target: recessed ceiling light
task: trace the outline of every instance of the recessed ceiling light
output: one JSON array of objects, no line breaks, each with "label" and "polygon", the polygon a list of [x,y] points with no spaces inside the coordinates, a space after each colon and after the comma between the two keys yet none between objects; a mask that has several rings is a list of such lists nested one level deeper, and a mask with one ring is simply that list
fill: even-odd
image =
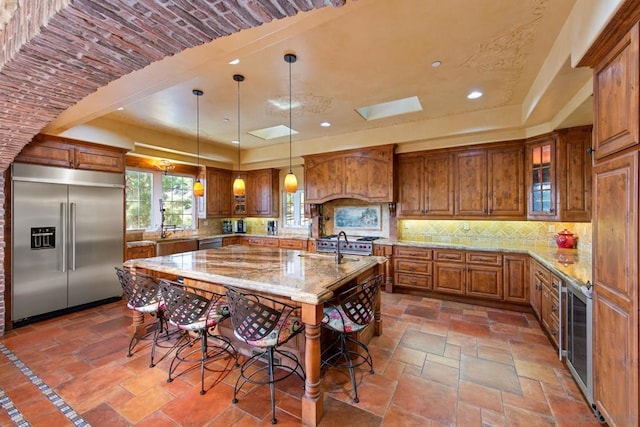
[{"label": "recessed ceiling light", "polygon": [[475,99],[479,98],[483,96],[483,93],[479,91],[471,91],[467,96],[468,99]]},{"label": "recessed ceiling light", "polygon": [[230,63],[228,64],[232,65],[236,65],[240,63],[240,60],[238,59],[234,59],[228,62]]},{"label": "recessed ceiling light", "polygon": [[232,144],[239,144],[239,141],[237,140],[232,140],[232,142],[231,140]]},{"label": "recessed ceiling light", "polygon": [[229,118],[223,118],[223,122],[227,123],[231,120]]},{"label": "recessed ceiling light", "polygon": [[324,127],[330,127],[331,125],[332,124],[326,121],[323,122],[319,124],[321,125],[319,126]]},{"label": "recessed ceiling light", "polygon": [[441,61],[435,61],[431,63],[432,67],[439,67],[441,65]]},{"label": "recessed ceiling light", "polygon": [[117,110],[120,111],[124,110],[124,107],[120,106],[122,107],[118,107]]}]

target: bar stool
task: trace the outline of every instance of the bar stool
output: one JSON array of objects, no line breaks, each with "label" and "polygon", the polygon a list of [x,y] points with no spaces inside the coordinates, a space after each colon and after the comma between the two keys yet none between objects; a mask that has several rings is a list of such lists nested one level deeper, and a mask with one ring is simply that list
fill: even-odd
[{"label": "bar stool", "polygon": [[371,375],[374,373],[372,358],[367,346],[354,338],[352,334],[362,330],[373,321],[377,298],[382,282],[382,275],[378,275],[352,287],[327,301],[324,306],[324,316],[321,325],[337,334],[336,339],[327,346],[321,353],[321,368],[328,366],[337,368],[348,369],[355,396],[353,400],[355,404],[359,402],[355,377],[355,368],[365,364],[369,365]]},{"label": "bar stool", "polygon": [[[229,317],[229,307],[222,295],[212,292],[183,285],[183,284],[165,279],[160,279],[160,289],[165,305],[166,316],[170,324],[183,331],[197,335],[194,341],[188,337],[177,349],[170,365],[167,382],[172,382],[177,375],[173,376],[178,367],[184,362],[189,363],[199,363],[201,376],[201,395],[205,394],[204,383],[205,369],[215,371],[205,366],[207,361],[229,356],[235,361],[234,366],[237,366],[237,351],[228,338],[220,335],[212,335],[213,330],[220,322]],[[195,341],[200,341],[200,348],[192,348]],[[180,375],[187,372],[186,368]]]},{"label": "bar stool", "polygon": [[164,315],[164,304],[159,293],[159,287],[154,278],[145,274],[138,272],[134,274],[127,270],[116,266],[116,272],[124,293],[128,308],[137,312],[144,314],[149,314],[157,319],[150,322],[136,329],[129,344],[127,357],[131,357],[134,347],[142,340],[152,339],[151,359],[149,367],[155,367],[154,359],[156,347],[159,341],[161,334],[166,334],[166,339],[170,338],[167,321]]},{"label": "bar stool", "polygon": [[[304,387],[305,376],[303,368],[295,355],[289,351],[278,348],[304,330],[304,326],[300,318],[300,307],[295,307],[265,296],[246,293],[227,286],[227,299],[230,305],[231,319],[235,335],[238,339],[259,350],[242,364],[239,376],[234,387],[233,403],[238,403],[237,394],[247,382],[260,385],[269,384],[271,401],[272,416],[271,423],[276,425],[277,421],[275,415],[275,383],[285,379],[295,373],[303,382]],[[266,362],[266,366],[260,366],[260,362]],[[289,364],[284,363],[289,360]]]}]

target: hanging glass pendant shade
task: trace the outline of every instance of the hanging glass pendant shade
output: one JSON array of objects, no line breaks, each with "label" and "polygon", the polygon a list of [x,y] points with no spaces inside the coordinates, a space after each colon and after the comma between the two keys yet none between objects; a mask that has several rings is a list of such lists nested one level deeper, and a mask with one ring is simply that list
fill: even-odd
[{"label": "hanging glass pendant shade", "polygon": [[[196,97],[197,103],[197,164],[197,169],[199,174],[199,127],[200,129],[199,122],[200,117],[199,108],[199,98],[203,95],[203,91],[197,89],[193,89],[192,92]],[[204,187],[199,177],[196,177],[193,187],[193,193],[195,197],[202,197],[204,194]]]},{"label": "hanging glass pendant shade", "polygon": [[297,61],[297,57],[293,54],[285,54],[284,59],[289,65],[289,167],[289,171],[285,178],[284,183],[284,188],[287,193],[296,193],[298,185],[297,182],[297,178],[292,171],[292,100],[291,77],[291,64]]},{"label": "hanging glass pendant shade", "polygon": [[288,174],[286,176],[284,182],[284,188],[287,193],[295,193],[297,190],[298,183],[297,182],[297,178],[295,174],[290,170]]},{"label": "hanging glass pendant shade", "polygon": [[[243,75],[236,74],[232,77],[237,83],[237,134],[238,156],[238,171],[240,168],[240,84],[244,79]],[[233,183],[233,192],[234,196],[244,196],[246,191],[245,187],[245,183],[238,172],[238,175],[235,179]]]}]

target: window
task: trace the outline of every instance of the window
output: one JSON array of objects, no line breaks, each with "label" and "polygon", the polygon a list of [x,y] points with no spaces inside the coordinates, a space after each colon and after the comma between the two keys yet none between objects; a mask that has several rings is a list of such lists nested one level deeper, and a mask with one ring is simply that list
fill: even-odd
[{"label": "window", "polygon": [[147,172],[132,170],[126,170],[126,226],[127,230],[140,229],[149,229],[152,225],[152,213],[151,209],[153,173]]},{"label": "window", "polygon": [[308,227],[309,221],[308,219],[304,217],[304,190],[299,190],[294,193],[283,192],[283,223],[284,227],[293,228],[301,228]]},{"label": "window", "polygon": [[159,230],[162,220],[160,209],[159,200],[162,199],[162,204],[165,211],[164,226],[173,229],[187,229],[194,228],[195,220],[195,202],[192,189],[194,178],[189,176],[166,175],[159,171],[154,171],[126,169],[126,230]]},{"label": "window", "polygon": [[194,213],[193,187],[194,177],[167,175],[162,175],[162,198],[165,211],[165,226],[169,225],[184,229],[193,227]]}]

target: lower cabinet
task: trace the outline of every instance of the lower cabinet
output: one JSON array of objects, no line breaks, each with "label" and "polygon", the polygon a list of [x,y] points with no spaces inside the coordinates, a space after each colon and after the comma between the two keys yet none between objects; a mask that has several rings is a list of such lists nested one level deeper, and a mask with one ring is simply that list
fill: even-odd
[{"label": "lower cabinet", "polygon": [[155,244],[149,244],[148,245],[136,246],[131,247],[127,246],[125,252],[125,260],[144,258],[155,257]]},{"label": "lower cabinet", "polygon": [[394,282],[393,288],[412,290],[431,290],[433,287],[433,273],[432,250],[426,248],[406,246],[393,246]]},{"label": "lower cabinet", "polygon": [[[532,259],[531,264],[531,305],[539,320],[545,330],[556,348],[565,347],[564,338],[562,334],[565,329],[564,321],[560,315],[561,311],[559,293],[561,290],[562,283],[560,279],[554,275],[546,268],[536,261]],[[562,310],[566,309],[565,299],[562,300],[565,305]]]},{"label": "lower cabinet", "polygon": [[394,281],[391,289],[395,291],[425,291],[425,293],[469,297],[470,302],[480,300],[522,305],[529,305],[529,255],[507,254],[496,252],[453,250],[449,249],[436,249],[413,246],[393,246],[393,257]]}]

